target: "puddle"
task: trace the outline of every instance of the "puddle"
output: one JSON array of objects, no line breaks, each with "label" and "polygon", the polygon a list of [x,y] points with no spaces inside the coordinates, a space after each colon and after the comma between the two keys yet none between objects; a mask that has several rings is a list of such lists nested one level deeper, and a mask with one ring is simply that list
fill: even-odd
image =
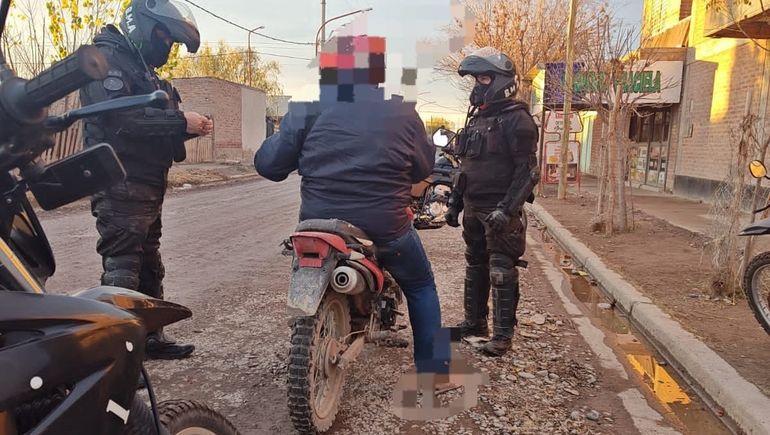
[{"label": "puddle", "polygon": [[710,409],[660,357],[643,339],[641,334],[632,327],[625,315],[613,307],[587,274],[574,266],[571,258],[551,243],[545,243],[545,247],[553,254],[552,261],[568,276],[565,285],[581,304],[581,310],[606,332],[611,346],[633,371],[648,395],[654,398],[667,415],[665,416],[687,434],[700,435],[727,435],[733,433]]}]

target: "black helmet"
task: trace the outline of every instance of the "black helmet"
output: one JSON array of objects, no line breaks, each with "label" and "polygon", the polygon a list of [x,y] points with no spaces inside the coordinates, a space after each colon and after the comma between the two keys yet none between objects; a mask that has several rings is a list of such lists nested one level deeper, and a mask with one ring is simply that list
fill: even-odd
[{"label": "black helmet", "polygon": [[162,66],[167,59],[168,53],[163,54],[165,42],[155,40],[155,30],[159,27],[167,33],[173,41],[185,44],[187,51],[191,53],[196,53],[200,45],[200,34],[195,20],[191,11],[185,4],[175,0],[132,0],[125,13],[120,25],[123,32],[153,66]]},{"label": "black helmet", "polygon": [[502,52],[492,47],[485,47],[475,51],[464,58],[460,64],[458,70],[459,75],[463,77],[470,74],[475,77],[486,74],[492,76],[492,82],[488,85],[476,84],[471,95],[471,105],[478,106],[504,100],[513,97],[518,89],[518,77],[512,60]]}]

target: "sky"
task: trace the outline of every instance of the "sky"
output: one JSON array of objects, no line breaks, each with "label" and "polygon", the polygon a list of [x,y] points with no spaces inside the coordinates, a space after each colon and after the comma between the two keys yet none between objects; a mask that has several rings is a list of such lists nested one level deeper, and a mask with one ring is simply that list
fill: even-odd
[{"label": "sky", "polygon": [[[374,8],[364,16],[359,15],[341,19],[327,25],[327,33],[357,17],[357,25],[363,19],[370,35],[387,37],[388,79],[386,95],[399,92],[400,67],[415,67],[417,58],[415,44],[420,39],[444,39],[442,29],[451,23],[450,0],[327,0],[327,19],[359,9]],[[320,25],[321,0],[192,0],[197,4],[246,28],[265,26],[260,32],[273,37],[300,42],[312,42]],[[314,57],[314,47],[310,45],[296,45],[283,43],[252,35],[251,39],[252,47],[263,55],[264,59],[277,61],[281,67],[280,81],[286,94],[292,96],[292,101],[310,101],[318,98],[318,69],[308,67],[310,61],[276,56],[277,55],[299,57],[309,59]],[[456,119],[464,115],[466,97],[429,69],[419,70],[417,108],[423,117],[440,116]],[[246,49],[248,33],[191,6],[204,41],[215,43],[220,40]],[[642,0],[609,0],[610,5],[628,25],[638,25],[641,21]]]}]

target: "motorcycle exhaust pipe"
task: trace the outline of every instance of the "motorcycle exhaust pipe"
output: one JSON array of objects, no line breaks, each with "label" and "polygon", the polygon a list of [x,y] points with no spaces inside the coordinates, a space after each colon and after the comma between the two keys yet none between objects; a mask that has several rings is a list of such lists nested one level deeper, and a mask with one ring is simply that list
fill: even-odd
[{"label": "motorcycle exhaust pipe", "polygon": [[362,293],[366,287],[366,281],[359,271],[347,266],[340,266],[333,271],[331,283],[333,289],[340,293],[348,295],[356,295]]}]

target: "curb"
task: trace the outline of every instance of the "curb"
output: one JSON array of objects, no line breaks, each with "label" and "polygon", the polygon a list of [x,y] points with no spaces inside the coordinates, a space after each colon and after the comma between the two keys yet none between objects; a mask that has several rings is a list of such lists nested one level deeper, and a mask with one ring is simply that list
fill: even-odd
[{"label": "curb", "polygon": [[175,187],[171,189],[176,192],[180,192],[194,190],[199,188],[203,188],[222,185],[233,182],[246,181],[260,178],[259,174],[253,173],[255,174],[249,174],[235,175],[223,180],[214,181],[200,184],[191,184],[190,188]]},{"label": "curb", "polygon": [[630,320],[674,362],[721,408],[747,434],[770,434],[770,400],[756,386],[745,379],[728,363],[691,333],[683,329],[679,323],[663,311],[620,275],[607,267],[597,255],[575,237],[557,221],[541,205],[531,204],[528,209],[545,225],[547,230],[557,242],[563,248],[596,280],[605,291],[627,314]]}]

